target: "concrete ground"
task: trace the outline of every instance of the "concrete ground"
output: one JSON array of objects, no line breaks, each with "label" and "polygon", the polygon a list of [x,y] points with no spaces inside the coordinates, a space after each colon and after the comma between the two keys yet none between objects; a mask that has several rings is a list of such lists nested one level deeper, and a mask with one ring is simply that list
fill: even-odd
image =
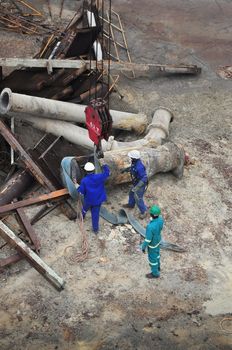
[{"label": "concrete ground", "polygon": [[[183,254],[161,251],[161,279],[148,281],[144,276],[149,270],[147,258],[137,250],[141,239],[129,226],[115,227],[101,220],[100,240],[94,237],[90,228],[90,215],[85,220],[90,248],[89,258],[80,264],[71,259],[81,248],[81,237],[78,224],[70,221],[57,210],[37,223],[35,229],[42,242],[41,256],[66,282],[65,290],[58,294],[27,262],[21,262],[0,274],[1,287],[0,298],[0,346],[2,350],[36,349],[102,350],[121,349],[159,349],[226,350],[232,348],[232,326],[231,322],[232,304],[232,290],[231,231],[232,227],[231,174],[232,147],[231,128],[231,80],[223,80],[217,73],[219,66],[231,65],[232,2],[225,0],[196,0],[192,1],[150,0],[114,0],[111,5],[119,13],[124,24],[133,61],[138,62],[173,64],[196,64],[202,67],[202,74],[196,77],[170,76],[131,79],[121,76],[119,87],[124,96],[123,105],[151,115],[157,107],[164,106],[172,110],[175,118],[171,125],[169,139],[183,146],[194,162],[186,168],[183,178],[178,180],[170,174],[159,174],[152,179],[145,197],[148,205],[159,203],[165,220],[164,238],[186,247],[187,252]],[[31,46],[24,46],[27,56],[33,55],[40,39],[17,36],[1,31],[0,35],[1,43],[0,56],[19,56],[22,51],[22,43],[32,42]],[[127,201],[128,185],[108,189],[107,208],[116,212]],[[78,1],[65,1],[65,11],[73,10]],[[41,8],[47,12],[46,1],[41,1]],[[113,103],[120,107],[120,100],[114,96]],[[50,0],[52,5],[60,3]],[[35,209],[28,211],[31,216]]]}]

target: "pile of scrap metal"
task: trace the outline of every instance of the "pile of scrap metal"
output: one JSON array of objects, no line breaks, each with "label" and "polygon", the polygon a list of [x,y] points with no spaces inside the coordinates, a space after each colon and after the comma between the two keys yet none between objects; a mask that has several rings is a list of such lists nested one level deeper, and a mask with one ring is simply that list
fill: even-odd
[{"label": "pile of scrap metal", "polygon": [[[70,60],[81,60],[81,67],[73,68],[49,69],[49,65],[45,68],[30,68],[14,70],[11,74],[5,77],[0,83],[0,89],[7,87],[11,88],[14,92],[57,100],[66,101],[71,101],[75,103],[89,102],[90,98],[99,96],[104,97],[109,93],[108,81],[109,79],[107,70],[101,65],[97,66],[95,60],[100,61],[109,59],[110,50],[108,46],[109,28],[107,34],[103,35],[103,21],[96,6],[91,5],[91,9],[87,1],[84,1],[83,6],[75,15],[65,29],[61,31],[54,32],[46,38],[44,43],[39,53],[35,55],[35,59],[59,60],[63,59]],[[87,66],[83,60],[89,60],[90,64]]]},{"label": "pile of scrap metal", "polygon": [[[3,219],[0,222],[0,234],[3,239],[17,250],[17,254],[9,257],[0,259],[0,267],[4,267],[16,262],[22,258],[26,259],[47,279],[59,290],[63,289],[64,281],[58,276],[39,258],[37,254],[40,248],[40,244],[32,225],[49,212],[59,205],[64,213],[70,218],[76,218],[76,213],[68,201],[69,195],[68,190],[63,188],[59,174],[59,165],[63,151],[63,155],[69,155],[74,153],[71,150],[65,149],[63,141],[59,138],[54,138],[50,145],[52,135],[46,135],[36,144],[34,148],[26,151],[20,144],[6,125],[0,120],[0,133],[9,144],[19,157],[18,161],[25,167],[16,172],[0,189],[0,217]],[[185,155],[183,149],[170,142],[163,143],[169,135],[169,125],[173,118],[172,114],[168,109],[160,108],[154,114],[152,122],[145,137],[139,140],[130,142],[116,142],[114,150],[104,152],[104,159],[101,161],[110,165],[111,173],[109,184],[113,185],[130,181],[128,174],[121,174],[121,170],[128,166],[128,162],[127,151],[136,147],[141,150],[143,159],[147,169],[149,178],[159,172],[166,172],[171,171],[175,176],[180,177],[183,175],[183,171]],[[10,225],[3,222],[3,220],[8,220],[11,214],[16,215],[22,231],[26,233],[26,238],[31,241],[31,248],[20,239],[9,227]],[[25,190],[28,190],[32,184],[34,179],[43,186],[47,193],[36,197],[20,200]],[[80,147],[76,158],[80,166],[80,176],[79,181],[83,176],[81,170],[81,166],[94,155],[84,147]],[[28,218],[24,209],[29,206],[42,204],[49,203],[49,206],[42,207],[33,218]],[[57,162],[56,166],[51,167],[51,162]]]},{"label": "pile of scrap metal", "polygon": [[[0,233],[5,242],[16,248],[17,253],[12,256],[1,258],[0,263],[1,268],[16,262],[24,257],[59,290],[63,288],[64,282],[39,259],[38,255],[40,248],[40,244],[32,225],[58,205],[69,219],[76,219],[76,212],[68,201],[69,195],[67,190],[63,188],[60,176],[60,163],[63,157],[69,154],[76,154],[80,157],[89,154],[88,150],[83,147],[78,147],[65,141],[60,135],[56,136],[46,133],[32,149],[25,150],[5,123],[1,119],[0,123],[1,145],[7,143],[15,153],[18,169],[12,176],[12,170],[0,189],[0,199],[1,211]],[[90,97],[106,96],[110,91],[108,83],[103,81],[104,73],[101,68],[96,67],[93,60],[100,51],[100,45],[96,48],[94,44],[101,32],[101,27],[97,9],[94,6],[94,14],[88,10],[88,3],[84,2],[84,11],[79,11],[74,17],[68,26],[62,33],[52,34],[36,57],[52,59],[61,59],[77,58],[83,60],[83,58],[91,60],[88,68],[84,63],[80,68],[70,69],[61,68],[52,71],[46,68],[32,69],[19,69],[15,70],[1,81],[1,89],[6,86],[17,92],[25,93],[27,98],[31,95],[48,98],[47,103],[51,99],[67,100],[75,102],[89,101]],[[22,194],[30,189],[35,180],[44,187],[45,191],[50,193],[38,197],[20,201]],[[3,221],[9,219],[9,215],[16,217],[20,226],[19,230],[24,233],[24,240],[31,242],[27,245],[10,229],[8,221],[6,225]],[[42,207],[33,218],[28,218],[23,208],[34,204],[38,205],[49,202],[48,206]],[[27,112],[33,114],[31,100]],[[3,91],[3,104],[7,101]],[[103,49],[104,39],[101,43]],[[40,116],[41,111],[36,110]],[[1,152],[6,152],[2,147]],[[81,24],[82,19],[85,26]]]},{"label": "pile of scrap metal", "polygon": [[[24,257],[59,290],[63,288],[64,282],[41,261],[37,255],[40,246],[32,225],[58,206],[69,219],[75,219],[77,215],[72,205],[68,191],[64,189],[60,174],[60,162],[66,156],[75,155],[80,166],[79,181],[83,176],[82,167],[85,162],[93,159],[94,145],[85,126],[85,106],[83,102],[89,103],[93,99],[100,97],[107,100],[115,85],[106,63],[110,57],[119,61],[117,47],[119,39],[113,39],[112,26],[106,32],[103,28],[103,22],[110,26],[110,14],[105,18],[96,5],[89,8],[89,1],[84,1],[82,11],[78,11],[65,30],[61,34],[54,33],[48,38],[39,53],[32,60],[17,60],[13,62],[28,68],[14,70],[11,74],[3,78],[0,84],[2,91],[0,98],[0,136],[15,155],[16,171],[12,176],[8,176],[0,189],[0,217],[5,221],[9,215],[16,215],[22,231],[25,232],[31,243],[30,248],[2,221],[0,221],[0,234],[3,239],[17,250],[17,254],[0,260],[0,267],[7,266]],[[135,148],[140,150],[150,178],[158,172],[171,172],[178,177],[182,176],[185,156],[182,148],[170,142],[166,142],[169,134],[169,126],[173,118],[172,113],[164,108],[159,108],[154,113],[152,121],[148,126],[148,118],[143,114],[136,114],[110,110],[114,129],[134,131],[138,135],[147,131],[144,137],[132,142],[119,142],[112,136],[101,142],[105,158],[100,162],[109,164],[111,169],[109,185],[131,181],[127,174],[121,174],[121,169],[128,166],[127,151]],[[11,131],[7,124],[10,119],[18,118],[45,132],[45,134],[33,147],[28,149],[18,141],[13,131],[13,123]],[[168,69],[172,72],[196,74],[200,72],[198,67],[154,65],[157,70]],[[125,66],[128,71],[133,71],[133,67],[149,70],[152,65],[133,65],[130,59],[124,33],[120,24],[119,29],[123,34],[127,63],[118,62],[120,69]],[[44,188],[45,194],[21,200],[22,195],[31,188],[35,180]],[[46,203],[33,218],[28,218],[23,208],[33,205],[40,205]],[[13,59],[1,59],[0,65],[12,64]],[[111,41],[115,50],[113,55],[106,40]]]},{"label": "pile of scrap metal", "polygon": [[[24,258],[30,262],[32,266],[36,269],[58,290],[62,290],[64,286],[64,281],[46,264],[39,258],[38,254],[41,246],[36,234],[32,226],[37,221],[44,215],[53,209],[55,205],[49,207],[43,207],[33,218],[29,219],[25,213],[24,208],[34,203],[32,199],[22,201],[18,200],[25,191],[29,190],[35,179],[49,191],[53,191],[55,187],[27,152],[22,147],[11,132],[4,123],[0,121],[1,134],[11,147],[16,151],[19,156],[19,163],[23,164],[24,168],[19,169],[10,179],[5,181],[0,190],[0,201],[1,209],[0,234],[6,243],[16,249],[17,253],[10,256],[0,259],[0,268],[5,267]],[[12,215],[16,216],[19,227],[19,233],[23,232],[27,242],[29,238],[29,244],[25,242],[10,229],[12,222],[8,222]],[[76,215],[75,211],[71,208],[67,202],[62,202],[61,206],[67,215]],[[62,197],[62,201],[68,197],[67,191],[63,189],[62,193],[53,193],[53,199]],[[36,204],[46,202],[51,198],[51,194],[49,198],[45,198],[35,201]],[[4,243],[0,248],[6,247]],[[3,222],[7,220],[7,225]],[[13,205],[13,207],[8,207],[9,205]],[[71,214],[67,211],[71,211]]]},{"label": "pile of scrap metal", "polygon": [[50,26],[44,23],[44,18],[41,12],[39,11],[29,3],[23,0],[11,0],[7,1],[3,0],[0,3],[0,28],[24,34],[35,35],[43,35],[48,34],[55,30],[50,27]]}]

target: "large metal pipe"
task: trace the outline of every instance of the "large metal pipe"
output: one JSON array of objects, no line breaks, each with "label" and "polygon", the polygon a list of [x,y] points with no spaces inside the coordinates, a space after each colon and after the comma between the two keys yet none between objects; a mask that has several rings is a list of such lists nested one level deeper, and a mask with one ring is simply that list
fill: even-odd
[{"label": "large metal pipe", "polygon": [[112,149],[130,147],[134,148],[149,147],[156,147],[162,144],[163,141],[166,140],[169,135],[169,127],[171,122],[173,121],[174,117],[172,113],[169,109],[162,107],[160,107],[154,112],[151,124],[150,123],[147,129],[147,133],[144,138],[136,140],[137,141],[123,142],[117,142],[117,146],[115,140],[114,148]]},{"label": "large metal pipe", "polygon": [[[140,150],[141,154],[141,159],[146,167],[148,178],[150,178],[157,173],[164,172],[172,172],[175,176],[179,178],[183,176],[185,153],[183,148],[171,142],[168,142],[163,145],[156,148],[149,148],[145,147]],[[111,170],[111,174],[109,178],[108,183],[113,185],[127,182],[131,181],[130,174],[126,173],[121,174],[121,170],[127,168],[130,164],[130,160],[127,154],[130,149],[124,149],[109,151],[104,153],[104,157],[101,161],[102,164],[108,164]]]},{"label": "large metal pipe", "polygon": [[[108,141],[102,140],[102,148],[104,152],[115,149],[128,147],[132,148],[151,147],[156,147],[162,144],[163,141],[168,137],[169,133],[169,127],[170,123],[173,119],[173,115],[168,109],[161,107],[155,111],[151,123],[148,127],[148,132],[144,138],[138,140],[127,142],[121,142],[117,141],[111,136]],[[37,117],[31,118],[21,113],[20,118],[27,121],[34,127],[57,136],[62,136],[69,141],[73,143],[92,150],[94,146],[93,142],[89,139],[88,132],[86,129],[80,127],[67,122],[62,121],[58,121],[54,122],[54,120],[45,118],[41,119]],[[15,112],[13,115],[15,116]]]},{"label": "large metal pipe", "polygon": [[0,206],[11,203],[14,199],[18,198],[27,190],[31,187],[34,182],[34,179],[30,173],[23,169],[20,169],[4,184],[0,187]]},{"label": "large metal pipe", "polygon": [[[8,114],[11,112],[16,112],[19,118],[21,113],[27,113],[32,119],[34,115],[42,118],[46,118],[65,121],[85,123],[85,105],[80,105],[72,103],[31,96],[22,94],[14,93],[9,88],[5,88],[1,93],[0,98],[0,114]],[[139,114],[110,110],[113,121],[113,128],[119,129],[132,130],[140,134],[144,132],[147,126],[148,122],[147,116],[144,114]]]}]

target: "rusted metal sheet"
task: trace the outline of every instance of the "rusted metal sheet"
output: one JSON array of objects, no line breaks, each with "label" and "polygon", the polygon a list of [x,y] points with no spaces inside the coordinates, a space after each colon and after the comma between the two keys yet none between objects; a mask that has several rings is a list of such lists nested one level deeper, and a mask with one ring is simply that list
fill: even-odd
[{"label": "rusted metal sheet", "polygon": [[48,201],[52,201],[62,199],[68,198],[69,194],[67,189],[63,189],[55,191],[54,191],[50,193],[41,195],[37,197],[33,198],[31,198],[15,202],[15,203],[8,204],[0,207],[0,215],[5,215],[6,213],[10,213],[13,210],[15,210],[19,208],[22,208],[36,204],[40,204],[44,203]]},{"label": "rusted metal sheet", "polygon": [[35,145],[33,150],[28,151],[33,158],[35,158],[38,164],[44,173],[56,187],[58,189],[63,187],[63,185],[60,176],[60,164],[62,159],[68,154],[76,154],[81,156],[84,155],[89,155],[89,151],[82,147],[78,147],[65,141],[62,137],[57,137],[51,134],[46,134],[43,138],[42,137],[36,145]]},{"label": "rusted metal sheet", "polygon": [[31,265],[59,291],[60,291],[64,288],[64,284],[65,284],[64,280],[57,275],[47,264],[24,243],[20,238],[15,235],[13,231],[8,228],[1,220],[0,222],[0,234],[3,239],[9,244],[13,247],[24,257],[28,260]]}]

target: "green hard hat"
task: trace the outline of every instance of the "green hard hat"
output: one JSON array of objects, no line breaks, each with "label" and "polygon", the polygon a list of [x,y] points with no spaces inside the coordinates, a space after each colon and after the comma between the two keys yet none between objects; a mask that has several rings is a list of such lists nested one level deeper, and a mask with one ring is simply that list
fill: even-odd
[{"label": "green hard hat", "polygon": [[160,208],[158,207],[160,206],[154,205],[150,208],[150,214],[154,216],[159,216],[161,212]]}]

